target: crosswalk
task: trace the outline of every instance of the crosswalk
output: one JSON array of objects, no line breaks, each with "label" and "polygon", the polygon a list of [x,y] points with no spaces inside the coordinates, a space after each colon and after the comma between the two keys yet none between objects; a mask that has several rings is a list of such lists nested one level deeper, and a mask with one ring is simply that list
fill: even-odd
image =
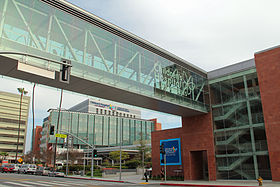
[{"label": "crosswalk", "polygon": [[[102,186],[111,185],[112,187],[112,183],[105,183],[101,181],[86,181],[74,180],[64,181],[54,180],[50,181],[40,180],[15,180],[11,181],[6,181],[0,182],[0,187],[9,187],[11,186],[16,187],[14,186],[23,187],[29,187],[33,186],[44,187],[56,187],[65,186],[63,187],[72,186],[91,186],[102,185]],[[114,183],[114,186],[121,186],[124,184],[122,183]]]},{"label": "crosswalk", "polygon": [[0,185],[1,187],[7,186],[5,187],[13,186],[17,186],[28,187],[32,186],[45,187],[51,187],[58,186],[56,187],[63,186],[86,186],[91,184],[96,185],[98,185],[99,184],[94,181],[95,182],[85,181],[74,181],[72,180],[68,182],[58,181],[47,181],[35,180],[37,181],[31,180],[18,180],[14,181],[9,181],[1,182]]}]

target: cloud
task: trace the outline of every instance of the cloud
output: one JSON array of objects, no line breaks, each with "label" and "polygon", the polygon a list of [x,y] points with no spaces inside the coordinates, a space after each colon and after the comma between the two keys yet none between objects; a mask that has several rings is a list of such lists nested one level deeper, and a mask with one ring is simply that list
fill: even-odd
[{"label": "cloud", "polygon": [[71,2],[106,20],[139,36],[165,49],[207,71],[209,71],[252,58],[256,52],[279,44],[280,38],[279,34],[280,30],[279,20],[280,14],[279,8],[280,4],[280,0],[272,0],[268,1],[264,0],[214,0],[145,0],[120,0],[116,1],[92,0],[68,0]]}]

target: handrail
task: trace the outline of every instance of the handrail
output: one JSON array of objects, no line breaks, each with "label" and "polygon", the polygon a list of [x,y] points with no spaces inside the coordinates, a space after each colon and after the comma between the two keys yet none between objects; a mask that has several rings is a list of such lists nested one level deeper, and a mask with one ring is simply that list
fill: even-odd
[{"label": "handrail", "polygon": [[58,61],[49,59],[39,56],[31,54],[21,52],[9,51],[0,51],[0,55],[4,54],[19,55],[29,56],[30,57],[37,58],[39,59],[48,61],[53,62],[57,64],[64,65],[68,65],[66,66],[72,67],[72,65],[61,61]]}]

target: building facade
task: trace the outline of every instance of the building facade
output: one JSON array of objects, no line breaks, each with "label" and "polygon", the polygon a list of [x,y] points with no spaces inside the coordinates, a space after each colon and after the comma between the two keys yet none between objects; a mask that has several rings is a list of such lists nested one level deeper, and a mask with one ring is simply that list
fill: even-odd
[{"label": "building facade", "polygon": [[42,134],[41,135],[42,130],[42,126],[36,126],[35,132],[35,136],[33,140],[34,140],[34,143],[32,143],[32,149],[33,153],[37,154],[40,153],[40,149]]},{"label": "building facade", "polygon": [[[58,119],[58,115],[59,111],[51,109],[49,117],[44,120],[41,142],[41,148],[48,149],[55,141],[55,136],[54,134],[58,133],[65,134],[68,132],[76,136],[85,140],[90,144],[99,147],[108,147],[119,146],[120,142],[123,146],[134,145],[139,145],[141,140],[147,144],[151,144],[151,133],[154,129],[155,121],[145,120],[127,117],[123,117],[110,115],[104,115],[92,113],[77,112],[71,111],[62,110],[60,113],[60,120],[58,128],[59,128],[58,132],[56,131]],[[74,138],[73,139],[72,143],[74,148],[79,149],[87,149],[87,146],[82,142]],[[58,147],[63,148],[65,143],[63,139],[58,139]],[[50,134],[51,127],[55,129],[53,135]]]},{"label": "building facade", "polygon": [[71,111],[100,114],[116,116],[131,118],[136,118],[141,119],[141,111],[130,107],[113,104],[109,102],[101,101],[103,102],[96,100],[92,99],[88,99],[74,106],[69,109]]},{"label": "building facade", "polygon": [[168,166],[168,175],[175,175],[174,170],[180,170],[185,179],[191,180],[210,179],[208,180],[225,179],[235,179],[250,180],[255,179],[259,176],[267,180],[280,181],[279,149],[280,130],[279,126],[280,122],[279,117],[280,110],[279,106],[280,95],[277,81],[280,77],[279,75],[280,65],[280,47],[279,46],[256,53],[254,59],[249,60],[226,67],[212,71],[208,73],[208,82],[210,90],[210,104],[211,109],[208,114],[182,118],[183,123],[181,128],[152,132],[153,169],[154,175],[159,175],[161,165],[159,148],[161,140],[176,138],[181,138],[181,151],[182,165],[176,165]]},{"label": "building facade", "polygon": [[[168,165],[168,175],[180,174],[187,180],[206,179],[212,180],[221,179],[256,179],[260,174],[264,178],[280,182],[280,148],[279,143],[280,135],[280,90],[278,85],[280,65],[280,46],[256,53],[254,59],[208,73],[192,64],[149,42],[63,0],[1,0],[0,5],[0,49],[8,53],[0,55],[0,74],[11,77],[68,90],[88,95],[158,111],[182,116],[182,128],[152,132],[152,145],[153,175],[160,175],[160,154],[159,149],[161,140],[180,138],[180,155],[182,162],[178,165]],[[141,120],[125,112],[121,112],[123,116],[108,114],[111,109],[110,103],[103,106],[96,105],[98,110],[91,114],[68,111],[62,111],[60,127],[82,137],[87,138],[90,142],[99,146],[113,146],[120,143],[131,144],[138,140],[139,134],[150,130],[149,121]],[[42,134],[43,147],[48,148],[48,142],[53,142],[53,137],[48,137],[49,125],[56,125],[57,111],[51,109],[51,115],[45,119]],[[61,58],[71,60],[71,72],[69,84],[59,82],[60,62]],[[73,141],[77,147],[84,147],[81,143]],[[10,55],[11,51],[15,51],[17,55]],[[145,139],[150,140],[147,133]],[[63,146],[62,139],[59,144]],[[27,54],[32,57],[26,58]]]},{"label": "building facade", "polygon": [[[17,148],[18,137],[19,137],[18,152],[18,157],[24,155],[26,137],[26,133],[28,121],[29,107],[30,101],[30,97],[26,96],[22,96],[21,112],[20,111],[20,102],[21,94],[14,94],[0,91],[0,152],[8,152],[8,156],[5,158],[14,162]],[[19,122],[19,117],[20,113],[21,113],[21,117]],[[20,124],[20,129],[19,127]]]}]

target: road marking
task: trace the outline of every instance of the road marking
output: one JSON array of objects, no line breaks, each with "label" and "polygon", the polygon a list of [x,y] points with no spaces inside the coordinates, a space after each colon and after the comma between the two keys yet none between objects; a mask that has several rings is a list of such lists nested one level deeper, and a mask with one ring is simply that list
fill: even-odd
[{"label": "road marking", "polygon": [[33,184],[33,185],[46,186],[51,186],[53,185],[41,184],[40,185],[40,181],[34,182],[26,181],[22,181],[22,183]]},{"label": "road marking", "polygon": [[4,182],[2,183],[15,185],[22,186],[27,186],[27,187],[31,185],[17,183],[11,182]]},{"label": "road marking", "polygon": [[[39,183],[52,184],[52,185],[65,186],[65,184],[58,184],[57,182],[53,181],[54,182],[43,181],[39,181]],[[69,184],[68,182],[67,184]]]}]

